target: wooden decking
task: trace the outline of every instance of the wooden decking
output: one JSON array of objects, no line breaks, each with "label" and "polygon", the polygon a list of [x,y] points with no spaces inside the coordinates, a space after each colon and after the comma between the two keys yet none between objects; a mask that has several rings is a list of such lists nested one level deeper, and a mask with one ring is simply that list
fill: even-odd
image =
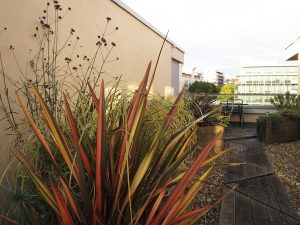
[{"label": "wooden decking", "polygon": [[300,218],[297,214],[290,201],[286,191],[280,180],[274,172],[273,168],[264,151],[263,145],[255,138],[255,127],[242,129],[238,127],[231,127],[225,131],[225,146],[234,149],[227,157],[227,162],[242,162],[246,163],[238,167],[231,167],[226,169],[225,174],[224,187],[223,192],[225,196],[222,201],[219,225],[293,225],[300,224]]}]

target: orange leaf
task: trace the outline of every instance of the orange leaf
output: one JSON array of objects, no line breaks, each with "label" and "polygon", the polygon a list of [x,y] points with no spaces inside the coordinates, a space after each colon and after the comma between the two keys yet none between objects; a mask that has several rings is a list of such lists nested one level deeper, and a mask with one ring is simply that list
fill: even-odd
[{"label": "orange leaf", "polygon": [[61,193],[57,187],[57,186],[52,183],[52,187],[56,201],[57,201],[57,205],[59,209],[60,213],[59,215],[61,219],[61,223],[64,225],[74,225],[74,222],[70,213],[66,205],[66,203]]},{"label": "orange leaf", "polygon": [[79,146],[80,151],[80,155],[83,162],[83,164],[90,178],[92,178],[92,172],[91,165],[90,165],[88,157],[82,144],[81,142],[80,144],[80,139],[79,135],[74,118],[73,118],[71,110],[67,99],[65,95],[64,96],[64,101],[67,118],[70,128],[71,128],[74,145]]}]

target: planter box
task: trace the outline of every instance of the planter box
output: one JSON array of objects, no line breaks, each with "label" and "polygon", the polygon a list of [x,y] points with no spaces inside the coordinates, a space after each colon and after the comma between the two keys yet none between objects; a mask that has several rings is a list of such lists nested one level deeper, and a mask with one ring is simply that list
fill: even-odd
[{"label": "planter box", "polygon": [[300,136],[300,133],[299,122],[291,119],[285,118],[280,123],[278,127],[272,127],[272,122],[270,121],[267,122],[266,127],[265,134],[263,142],[267,144],[280,143],[294,141],[299,140]]},{"label": "planter box", "polygon": [[217,152],[221,150],[223,150],[224,144],[224,127],[219,125],[214,125],[216,126],[203,126],[198,127],[197,135],[198,143],[199,141],[199,146],[203,148],[220,132],[220,133],[217,138],[214,148],[215,151]]}]

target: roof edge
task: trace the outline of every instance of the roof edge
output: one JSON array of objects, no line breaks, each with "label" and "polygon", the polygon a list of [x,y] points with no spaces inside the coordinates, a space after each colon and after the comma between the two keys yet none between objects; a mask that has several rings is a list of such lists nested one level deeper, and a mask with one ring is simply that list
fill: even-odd
[{"label": "roof edge", "polygon": [[[120,0],[110,0],[114,3],[130,14],[142,23],[153,31],[157,34],[163,38],[165,38],[165,35],[151,24],[147,21],[141,16],[132,9],[130,7]],[[181,47],[171,40],[172,39],[167,38],[167,41],[173,46],[182,52],[185,53],[185,51]]]},{"label": "roof edge", "polygon": [[294,44],[299,41],[300,36],[296,38],[295,41],[294,41],[288,45],[285,49],[286,50]]}]

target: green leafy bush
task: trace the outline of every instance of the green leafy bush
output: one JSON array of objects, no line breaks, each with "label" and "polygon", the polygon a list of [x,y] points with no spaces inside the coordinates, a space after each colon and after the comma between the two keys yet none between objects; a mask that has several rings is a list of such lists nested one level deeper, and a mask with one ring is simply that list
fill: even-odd
[{"label": "green leafy bush", "polygon": [[286,109],[300,109],[300,96],[296,95],[293,95],[288,92],[287,91],[284,95],[282,94],[275,96],[274,99],[271,99],[271,102],[277,110]]},{"label": "green leafy bush", "polygon": [[259,140],[264,140],[266,131],[266,127],[268,122],[271,122],[272,128],[273,129],[278,129],[280,124],[283,120],[284,117],[279,113],[275,113],[270,115],[259,116],[256,121],[256,125],[257,133]]},{"label": "green leafy bush", "polygon": [[300,109],[282,109],[279,111],[282,116],[298,121],[300,121]]}]

